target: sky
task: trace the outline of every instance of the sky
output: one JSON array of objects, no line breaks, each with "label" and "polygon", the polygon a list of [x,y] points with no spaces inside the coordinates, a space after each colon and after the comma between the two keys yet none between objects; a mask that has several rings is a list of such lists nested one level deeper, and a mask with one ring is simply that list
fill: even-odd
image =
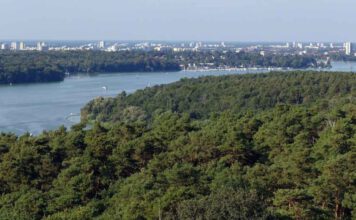
[{"label": "sky", "polygon": [[0,40],[124,40],[147,40],[184,41],[188,40],[253,42],[260,41],[318,41],[331,42],[356,41],[356,0],[0,0]]}]

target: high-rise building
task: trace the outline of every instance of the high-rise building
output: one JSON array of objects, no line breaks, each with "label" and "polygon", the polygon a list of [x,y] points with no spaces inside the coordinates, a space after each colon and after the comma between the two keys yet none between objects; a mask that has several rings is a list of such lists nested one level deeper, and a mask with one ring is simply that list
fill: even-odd
[{"label": "high-rise building", "polygon": [[196,50],[197,49],[202,47],[202,42],[197,42],[195,46]]},{"label": "high-rise building", "polygon": [[17,44],[17,42],[12,42],[10,47],[12,51],[13,50],[17,50],[18,49]]},{"label": "high-rise building", "polygon": [[24,42],[20,42],[19,46],[19,50],[25,50],[26,49],[25,44]]},{"label": "high-rise building", "polygon": [[345,54],[347,55],[351,55],[352,51],[352,46],[351,42],[346,42],[345,44],[344,42]]},{"label": "high-rise building", "polygon": [[104,49],[105,47],[105,42],[104,41],[100,41],[99,43],[99,47],[100,49]]},{"label": "high-rise building", "polygon": [[8,44],[4,43],[2,43],[0,49],[3,50],[8,50],[9,48]]},{"label": "high-rise building", "polygon": [[42,42],[38,42],[37,45],[37,49],[38,51],[42,51]]}]

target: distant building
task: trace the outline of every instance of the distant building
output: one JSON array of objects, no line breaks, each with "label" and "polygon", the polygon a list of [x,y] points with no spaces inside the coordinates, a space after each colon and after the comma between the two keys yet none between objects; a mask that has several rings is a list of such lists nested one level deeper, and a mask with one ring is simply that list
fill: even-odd
[{"label": "distant building", "polygon": [[351,55],[352,51],[352,43],[351,42],[348,42],[344,43],[345,54],[347,55]]},{"label": "distant building", "polygon": [[0,49],[3,50],[8,50],[9,48],[8,44],[4,43],[2,43]]},{"label": "distant building", "polygon": [[100,41],[99,43],[99,47],[100,49],[104,49],[105,47],[105,42],[104,41]]},{"label": "distant building", "polygon": [[26,49],[25,44],[24,42],[20,42],[19,46],[19,50],[25,50]]},{"label": "distant building", "polygon": [[202,47],[202,42],[197,42],[195,46],[196,49],[197,47],[197,49]]},{"label": "distant building", "polygon": [[49,49],[49,48],[46,44],[45,42],[38,42],[37,44],[37,48],[35,48],[39,51],[48,51]]},{"label": "distant building", "polygon": [[173,51],[173,48],[165,46],[157,46],[159,47],[155,47],[154,50],[154,51],[163,52],[169,52]]},{"label": "distant building", "polygon": [[12,42],[10,47],[12,51],[13,50],[17,50],[18,49],[17,42]]},{"label": "distant building", "polygon": [[38,51],[42,51],[42,42],[38,42],[37,45],[37,49]]},{"label": "distant building", "polygon": [[113,45],[108,48],[107,47],[107,51],[115,52],[119,50],[119,46],[116,44]]}]

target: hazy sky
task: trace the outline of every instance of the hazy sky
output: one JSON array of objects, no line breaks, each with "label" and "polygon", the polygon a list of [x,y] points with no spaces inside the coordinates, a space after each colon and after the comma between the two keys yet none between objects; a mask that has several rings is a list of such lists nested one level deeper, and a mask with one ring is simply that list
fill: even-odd
[{"label": "hazy sky", "polygon": [[238,41],[356,41],[356,0],[0,0],[0,39],[24,39],[43,40],[97,40],[101,39],[110,40],[213,40]]}]

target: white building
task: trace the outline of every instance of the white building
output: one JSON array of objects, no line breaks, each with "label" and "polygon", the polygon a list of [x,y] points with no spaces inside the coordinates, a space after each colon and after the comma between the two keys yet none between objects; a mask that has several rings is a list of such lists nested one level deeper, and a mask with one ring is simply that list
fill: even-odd
[{"label": "white building", "polygon": [[19,50],[25,50],[26,49],[25,44],[24,42],[20,42],[19,46]]},{"label": "white building", "polygon": [[105,47],[105,42],[104,41],[100,41],[99,43],[99,47],[100,49],[104,49]]},{"label": "white building", "polygon": [[114,52],[115,52],[119,50],[119,46],[116,44],[113,45],[106,49],[108,50],[105,51]]},{"label": "white building", "polygon": [[49,48],[46,44],[45,42],[38,42],[37,44],[37,48],[35,48],[39,51],[48,51],[49,49]]},{"label": "white building", "polygon": [[352,51],[352,46],[351,42],[348,42],[344,43],[345,54],[347,55],[351,55]]},{"label": "white building", "polygon": [[12,51],[13,50],[17,50],[18,49],[17,44],[17,42],[12,42],[10,47]]},{"label": "white building", "polygon": [[38,51],[42,51],[42,42],[38,42],[37,45],[37,49]]},{"label": "white building", "polygon": [[2,43],[0,49],[3,50],[8,50],[9,48],[8,44],[4,43]]}]

